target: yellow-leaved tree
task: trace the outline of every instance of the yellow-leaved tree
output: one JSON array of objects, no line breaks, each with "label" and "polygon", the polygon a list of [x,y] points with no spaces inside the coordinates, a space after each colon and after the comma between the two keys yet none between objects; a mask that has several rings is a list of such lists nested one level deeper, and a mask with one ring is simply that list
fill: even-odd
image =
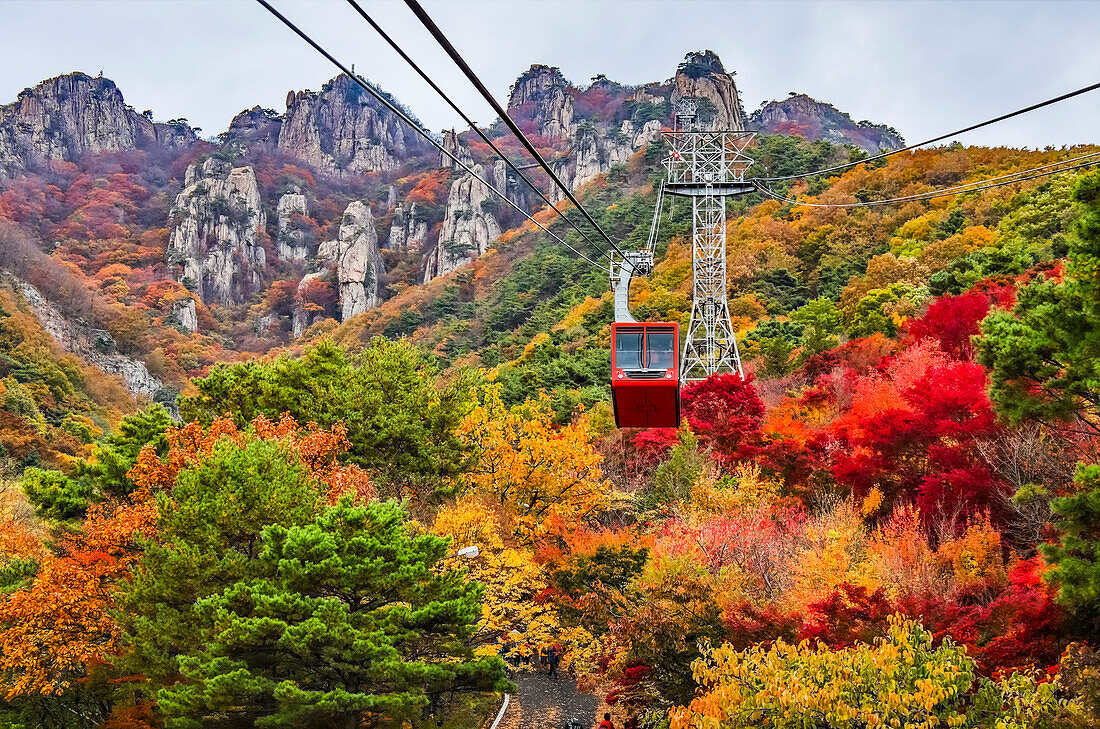
[{"label": "yellow-leaved tree", "polygon": [[735,729],[766,726],[775,729],[878,727],[904,727],[911,729],[948,727],[1012,729],[1043,729],[1066,704],[1055,696],[1056,686],[1016,674],[997,682],[976,677],[974,661],[948,638],[937,648],[930,633],[911,620],[893,615],[886,637],[877,638],[873,645],[861,644],[835,651],[822,644],[811,646],[807,640],[795,646],[779,640],[769,647],[756,646],[739,652],[727,644],[715,649],[705,648],[703,657],[692,663],[693,676],[699,685],[697,699],[671,711],[671,729]]},{"label": "yellow-leaved tree", "polygon": [[[441,567],[448,569],[467,568],[469,580],[483,584],[486,588],[482,604],[482,620],[476,633],[481,652],[523,655],[541,646],[559,642],[560,629],[555,612],[549,603],[536,601],[536,596],[547,587],[542,567],[534,561],[534,555],[529,549],[506,547],[498,532],[498,515],[471,493],[451,505],[440,509],[432,529],[436,534],[451,538],[451,556],[441,562]],[[457,556],[458,550],[475,545],[480,553],[470,560]]]},{"label": "yellow-leaved tree", "polygon": [[581,413],[568,425],[557,427],[553,421],[554,413],[548,396],[544,395],[509,408],[502,402],[499,386],[489,385],[483,393],[482,401],[465,419],[458,432],[476,454],[476,459],[466,478],[474,494],[490,496],[502,505],[513,522],[515,533],[526,541],[546,532],[548,520],[556,517],[568,524],[598,510],[607,503],[610,486],[600,470],[601,456],[594,446],[594,438],[587,415]]}]

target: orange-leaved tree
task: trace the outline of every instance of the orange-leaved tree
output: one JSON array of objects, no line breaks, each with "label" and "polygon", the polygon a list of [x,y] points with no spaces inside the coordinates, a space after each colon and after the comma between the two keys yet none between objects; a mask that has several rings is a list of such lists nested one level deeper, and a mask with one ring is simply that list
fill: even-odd
[{"label": "orange-leaved tree", "polygon": [[153,446],[144,447],[130,476],[136,485],[155,490],[168,490],[174,485],[180,472],[209,458],[218,442],[227,438],[241,446],[247,439],[274,440],[286,445],[308,470],[309,474],[327,487],[329,501],[334,504],[342,495],[351,495],[359,499],[373,499],[376,495],[368,473],[358,466],[341,464],[338,457],[349,448],[346,428],[341,421],[329,429],[321,429],[314,422],[303,427],[287,414],[276,423],[261,415],[253,419],[250,430],[240,431],[229,416],[215,419],[207,429],[195,422],[168,431],[169,452],[164,459],[159,458]]},{"label": "orange-leaved tree", "polygon": [[82,676],[89,664],[101,662],[119,650],[120,631],[111,614],[114,604],[112,592],[117,581],[125,577],[141,554],[140,538],[155,534],[156,508],[147,490],[140,490],[131,501],[91,507],[82,531],[63,540],[58,554],[47,557],[32,585],[13,593],[0,602],[0,672],[3,676],[5,698],[63,692],[70,682]]}]

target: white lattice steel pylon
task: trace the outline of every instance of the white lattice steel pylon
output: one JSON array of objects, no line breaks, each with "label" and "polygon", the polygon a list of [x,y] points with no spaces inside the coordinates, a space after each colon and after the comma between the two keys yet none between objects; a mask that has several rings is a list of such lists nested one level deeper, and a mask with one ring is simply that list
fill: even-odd
[{"label": "white lattice steel pylon", "polygon": [[684,104],[676,113],[682,130],[664,133],[671,150],[664,163],[668,172],[664,193],[692,198],[693,217],[693,295],[691,316],[684,338],[685,345],[680,372],[681,380],[699,380],[719,371],[743,373],[735,332],[732,325],[727,298],[725,200],[727,196],[752,192],[755,188],[744,181],[745,173],[753,160],[742,153],[754,134],[743,131],[691,131],[692,108]]}]

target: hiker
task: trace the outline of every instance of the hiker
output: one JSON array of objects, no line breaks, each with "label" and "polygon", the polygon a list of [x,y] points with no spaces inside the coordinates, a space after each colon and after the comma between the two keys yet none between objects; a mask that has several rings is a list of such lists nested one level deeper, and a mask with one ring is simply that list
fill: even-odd
[{"label": "hiker", "polygon": [[561,658],[561,653],[560,648],[556,645],[549,647],[547,652],[548,670],[548,677],[551,679],[559,679],[558,668]]},{"label": "hiker", "polygon": [[610,713],[604,713],[604,720],[598,725],[597,729],[614,729],[614,726],[612,722]]}]

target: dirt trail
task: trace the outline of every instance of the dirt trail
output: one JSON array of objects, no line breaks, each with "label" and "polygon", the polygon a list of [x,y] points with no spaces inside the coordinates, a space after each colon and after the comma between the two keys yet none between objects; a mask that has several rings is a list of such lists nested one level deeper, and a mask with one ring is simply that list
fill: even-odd
[{"label": "dirt trail", "polygon": [[577,691],[575,681],[567,676],[557,680],[549,680],[545,674],[518,672],[512,678],[518,689],[512,697],[510,705],[498,729],[562,729],[567,719],[576,717],[585,729],[589,729],[597,724],[596,713],[599,703],[596,696]]}]

